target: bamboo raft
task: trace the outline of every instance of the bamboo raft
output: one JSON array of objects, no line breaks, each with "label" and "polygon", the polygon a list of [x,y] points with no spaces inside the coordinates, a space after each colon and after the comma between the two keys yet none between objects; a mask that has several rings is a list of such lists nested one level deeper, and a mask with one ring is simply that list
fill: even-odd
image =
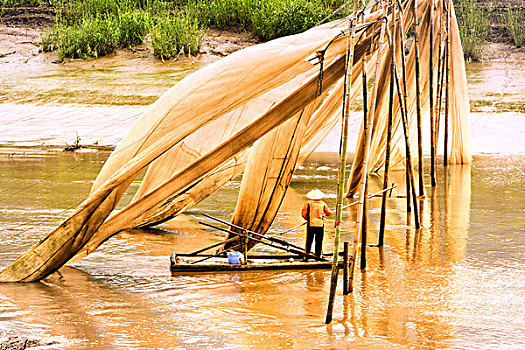
[{"label": "bamboo raft", "polygon": [[[173,252],[170,256],[170,270],[173,274],[203,272],[253,271],[260,270],[317,270],[321,269],[328,270],[332,268],[332,263],[325,256],[321,257],[305,252],[303,248],[286,241],[281,238],[266,236],[208,215],[201,214],[219,224],[226,225],[230,228],[223,228],[207,222],[199,222],[203,225],[228,234],[231,238],[208,246],[191,253],[177,253]],[[281,254],[248,254],[248,247],[253,244],[260,244],[274,248],[282,252]],[[227,255],[228,251],[239,251],[243,259],[237,264],[228,263]],[[207,254],[203,252],[220,246],[218,253],[213,254]],[[303,259],[309,259],[314,261],[303,261]]]},{"label": "bamboo raft", "polygon": [[304,262],[299,255],[289,256],[291,255],[268,255],[248,256],[246,264],[231,264],[224,258],[215,258],[209,262],[203,263],[197,263],[195,257],[191,258],[187,257],[183,258],[173,252],[170,257],[170,270],[172,274],[196,273],[201,272],[223,272],[256,271],[300,270],[330,270],[332,266],[332,262],[327,260],[323,261],[312,261]]}]

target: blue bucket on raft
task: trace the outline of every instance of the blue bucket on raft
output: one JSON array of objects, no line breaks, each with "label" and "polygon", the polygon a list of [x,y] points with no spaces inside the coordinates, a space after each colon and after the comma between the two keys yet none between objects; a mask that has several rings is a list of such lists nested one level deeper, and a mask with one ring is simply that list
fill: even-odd
[{"label": "blue bucket on raft", "polygon": [[240,262],[240,257],[243,255],[239,252],[233,251],[235,252],[227,252],[228,262],[230,264],[239,264]]}]

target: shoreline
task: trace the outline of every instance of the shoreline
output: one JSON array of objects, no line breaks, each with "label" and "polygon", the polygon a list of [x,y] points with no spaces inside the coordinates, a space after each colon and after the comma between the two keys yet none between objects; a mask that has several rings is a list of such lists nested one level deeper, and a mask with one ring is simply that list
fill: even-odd
[{"label": "shoreline", "polygon": [[[104,153],[105,151],[109,155],[115,148],[115,146],[83,145],[78,149],[73,151],[65,150],[66,147],[62,146],[58,146],[47,145],[43,146],[39,145],[25,146],[4,144],[0,144],[0,161],[11,160],[21,157],[40,156],[48,154],[67,154],[76,155],[99,152]],[[489,157],[502,157],[515,156],[520,157],[525,156],[525,151],[520,153],[500,153],[496,152],[492,153],[486,152],[472,153],[473,160]],[[315,151],[307,158],[311,160],[328,159],[333,158],[336,162],[338,158],[338,152],[320,150],[322,151]],[[355,154],[352,152],[348,152],[348,159],[352,160]],[[423,159],[430,159],[430,154],[425,153]],[[442,159],[442,154],[438,154],[436,159]]]},{"label": "shoreline", "polygon": [[[25,70],[39,71],[50,67],[64,69],[65,71],[90,69],[91,70],[114,68],[125,70],[139,69],[148,72],[181,72],[187,69],[196,69],[216,61],[234,52],[259,43],[245,32],[238,30],[224,30],[210,29],[207,33],[200,53],[195,56],[182,56],[178,59],[164,62],[154,57],[152,52],[151,45],[147,43],[130,49],[119,49],[116,53],[89,60],[67,59],[60,63],[56,61],[57,52],[40,52],[40,34],[45,27],[42,23],[24,27],[0,24],[0,72],[13,72]],[[518,65],[525,61],[525,47],[517,48],[510,44],[499,42],[493,42],[486,45],[485,61],[470,63],[474,65],[496,62],[503,62]],[[29,141],[16,141],[7,138],[0,143],[0,149],[40,150],[44,152],[55,150],[62,151],[69,144],[40,144],[39,140]],[[106,144],[100,145],[92,140],[84,144],[80,144],[84,151],[110,151],[114,149],[116,144]],[[490,106],[486,106],[486,97],[477,97],[470,102],[476,108],[475,112],[483,111]],[[144,107],[152,103],[158,96],[140,96],[140,103]],[[515,154],[519,155],[524,153],[479,152],[474,156],[491,155],[497,156]],[[134,95],[128,100],[123,100],[124,105],[134,108],[140,107]],[[23,99],[11,102],[15,104],[27,103]],[[82,105],[83,99],[76,104]],[[177,81],[174,79],[172,86]],[[506,104],[517,102],[511,101]],[[105,104],[96,104],[101,106]]]}]

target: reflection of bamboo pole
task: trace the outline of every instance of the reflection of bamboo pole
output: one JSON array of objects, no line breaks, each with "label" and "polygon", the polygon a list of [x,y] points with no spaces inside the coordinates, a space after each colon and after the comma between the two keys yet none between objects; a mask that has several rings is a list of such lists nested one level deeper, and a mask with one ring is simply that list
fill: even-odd
[{"label": "reflection of bamboo pole", "polygon": [[444,156],[443,165],[446,166],[448,165],[448,129],[449,109],[450,87],[449,79],[450,69],[450,29],[451,7],[452,5],[451,0],[447,0],[447,5],[446,28],[447,37],[446,35],[446,53],[447,51],[446,60],[446,85],[445,100],[444,135]]},{"label": "reflection of bamboo pole", "polygon": [[345,177],[346,161],[347,145],[348,123],[350,99],[350,93],[352,78],[354,52],[355,22],[355,12],[349,22],[349,36],[347,39],[347,51],[346,68],[344,84],[343,112],[342,123],[338,181],[335,227],[334,250],[333,256],[331,276],[330,291],[326,319],[326,324],[331,323],[332,319],[333,306],[338,277],[338,266],[339,244],[340,233],[342,213],[342,204],[345,191]]},{"label": "reflection of bamboo pole", "polygon": [[[370,147],[372,130],[368,130],[367,137],[365,140],[364,155],[362,164],[363,170],[363,174],[360,185],[359,204],[356,225],[357,230],[354,236],[353,253],[350,264],[349,279],[349,290],[353,291],[353,279],[354,269],[358,251],[359,240],[361,239],[361,234],[363,229],[362,220],[363,215],[367,215],[364,211],[364,202],[366,199],[366,189],[368,174],[369,149]],[[375,115],[376,99],[377,99],[378,79],[380,68],[381,57],[383,56],[383,51],[386,28],[386,23],[383,22],[380,33],[379,46],[377,54],[374,85],[373,86],[371,100],[371,104],[368,121],[370,124]],[[371,125],[365,126],[367,129]]]},{"label": "reflection of bamboo pole", "polygon": [[434,39],[433,41],[434,30],[433,26],[434,22],[434,0],[430,0],[430,10],[429,33],[429,53],[429,95],[430,135],[431,161],[431,185],[436,187],[435,164],[435,151],[434,128],[434,100],[433,95],[434,91],[433,84],[433,51]]},{"label": "reflection of bamboo pole", "polygon": [[421,102],[420,79],[419,45],[419,27],[417,11],[417,0],[415,0],[411,3],[413,3],[412,9],[414,20],[414,41],[415,65],[415,75],[416,97],[416,108],[417,126],[418,148],[418,164],[419,186],[419,196],[423,196],[424,194],[423,160],[422,138],[421,117]]},{"label": "reflection of bamboo pole", "polygon": [[[387,133],[385,163],[383,189],[388,188],[388,176],[390,160],[391,146],[392,131],[393,109],[394,87],[394,67],[395,43],[393,40],[390,42],[391,58],[390,80],[389,103],[389,109],[387,129]],[[381,247],[384,245],[384,236],[386,221],[386,208],[387,192],[384,192],[382,197],[380,221],[378,241],[378,246]],[[396,7],[394,2],[393,9],[392,18],[395,18]],[[393,20],[392,29],[393,33],[395,30],[395,20]],[[390,37],[394,37],[392,32]]]},{"label": "reflection of bamboo pole", "polygon": [[349,294],[349,285],[348,280],[349,266],[349,242],[345,240],[344,244],[343,265],[343,295],[345,295]]}]

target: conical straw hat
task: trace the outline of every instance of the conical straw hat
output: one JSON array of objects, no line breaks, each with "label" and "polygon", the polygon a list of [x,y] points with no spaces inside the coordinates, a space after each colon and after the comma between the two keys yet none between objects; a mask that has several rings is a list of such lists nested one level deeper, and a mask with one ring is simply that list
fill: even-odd
[{"label": "conical straw hat", "polygon": [[318,189],[314,188],[314,189],[307,193],[306,196],[308,199],[313,200],[320,200],[324,198],[324,193]]}]

